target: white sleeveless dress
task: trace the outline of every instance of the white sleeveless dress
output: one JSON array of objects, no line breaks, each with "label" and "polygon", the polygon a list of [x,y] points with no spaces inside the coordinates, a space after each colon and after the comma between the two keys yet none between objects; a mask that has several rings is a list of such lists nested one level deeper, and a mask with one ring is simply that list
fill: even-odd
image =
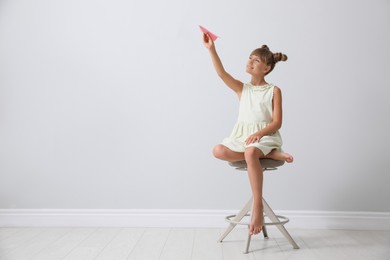
[{"label": "white sleeveless dress", "polygon": [[273,108],[272,103],[273,99],[274,87],[273,83],[261,86],[255,86],[250,83],[244,84],[240,99],[239,112],[238,118],[230,136],[222,141],[222,144],[231,150],[237,152],[244,152],[247,147],[255,147],[261,150],[264,155],[266,155],[274,149],[281,150],[282,143],[282,139],[278,131],[270,135],[262,137],[259,142],[255,142],[246,146],[245,141],[247,137],[262,129],[272,122]]}]

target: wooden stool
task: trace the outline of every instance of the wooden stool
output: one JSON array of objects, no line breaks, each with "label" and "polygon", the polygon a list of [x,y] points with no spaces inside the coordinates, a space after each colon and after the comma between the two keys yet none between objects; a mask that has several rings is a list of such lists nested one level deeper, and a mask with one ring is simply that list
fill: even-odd
[{"label": "wooden stool", "polygon": [[[295,249],[299,249],[299,247],[290,235],[284,226],[289,220],[287,217],[276,215],[268,204],[263,197],[262,199],[264,211],[264,216],[269,218],[271,222],[265,222],[262,231],[265,239],[268,239],[268,235],[267,233],[266,226],[271,225],[275,225],[293,247]],[[242,221],[245,216],[250,216],[249,212],[252,212],[253,202],[253,198],[252,196],[242,209],[235,215],[230,215],[225,218],[230,224],[222,235],[218,241],[222,242],[225,238],[233,229],[237,225],[247,225],[249,230],[250,223]],[[278,161],[271,159],[260,159],[261,164],[264,171],[275,170],[280,166],[284,165],[284,161]],[[237,162],[230,162],[229,164],[239,170],[243,171],[247,171],[247,165],[245,161],[241,161]],[[248,231],[248,235],[246,240],[244,253],[247,254],[248,252],[251,239],[251,236]]]}]

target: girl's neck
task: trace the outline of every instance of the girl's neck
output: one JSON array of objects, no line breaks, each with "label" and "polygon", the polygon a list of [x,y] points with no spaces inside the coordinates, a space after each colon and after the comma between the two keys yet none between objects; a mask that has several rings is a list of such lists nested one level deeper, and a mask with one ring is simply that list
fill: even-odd
[{"label": "girl's neck", "polygon": [[252,85],[257,86],[258,86],[269,84],[265,81],[264,77],[258,78],[252,77],[251,81],[250,81]]}]

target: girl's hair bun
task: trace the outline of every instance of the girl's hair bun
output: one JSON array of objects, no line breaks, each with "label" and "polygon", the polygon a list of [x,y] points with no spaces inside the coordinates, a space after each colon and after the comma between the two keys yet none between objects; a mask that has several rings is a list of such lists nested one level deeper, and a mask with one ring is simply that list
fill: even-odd
[{"label": "girl's hair bun", "polygon": [[270,51],[269,47],[267,45],[263,45],[262,44],[261,49],[264,49]]},{"label": "girl's hair bun", "polygon": [[276,63],[280,61],[286,61],[288,59],[287,55],[283,54],[284,53],[276,52],[278,53],[274,53],[273,55],[275,63]]}]

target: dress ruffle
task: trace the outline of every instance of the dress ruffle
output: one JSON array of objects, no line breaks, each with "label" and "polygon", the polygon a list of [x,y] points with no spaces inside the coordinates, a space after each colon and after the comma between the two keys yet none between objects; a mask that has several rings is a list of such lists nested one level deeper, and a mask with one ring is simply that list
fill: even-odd
[{"label": "dress ruffle", "polygon": [[230,137],[234,137],[236,139],[241,139],[243,138],[244,140],[250,135],[266,127],[269,123],[265,122],[246,123],[244,122],[237,122],[234,127],[230,136]]},{"label": "dress ruffle", "polygon": [[255,142],[246,146],[245,139],[246,141],[247,137],[258,131],[262,129],[269,124],[265,122],[261,122],[257,123],[236,123],[229,138],[225,138],[222,142],[222,144],[227,147],[231,150],[237,152],[245,152],[245,149],[249,147],[256,147],[262,151],[265,156],[274,149],[280,150],[282,144],[282,140],[280,135],[278,131],[271,135],[263,136],[259,142]]}]

